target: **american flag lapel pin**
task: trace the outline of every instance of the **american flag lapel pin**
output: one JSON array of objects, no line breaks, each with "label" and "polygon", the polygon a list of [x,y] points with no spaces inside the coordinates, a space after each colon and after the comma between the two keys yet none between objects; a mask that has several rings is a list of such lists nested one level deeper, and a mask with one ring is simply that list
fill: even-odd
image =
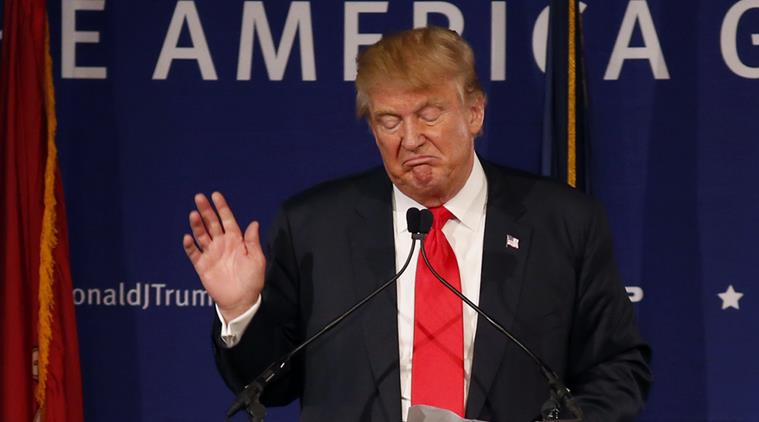
[{"label": "american flag lapel pin", "polygon": [[519,247],[519,239],[515,237],[510,234],[507,234],[506,239],[506,246],[510,248],[517,249],[518,251]]}]

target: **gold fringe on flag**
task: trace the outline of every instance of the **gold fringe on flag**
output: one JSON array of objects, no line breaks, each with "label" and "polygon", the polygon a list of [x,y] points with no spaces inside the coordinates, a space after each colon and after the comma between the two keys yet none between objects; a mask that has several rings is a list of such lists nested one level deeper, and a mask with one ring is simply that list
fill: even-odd
[{"label": "gold fringe on flag", "polygon": [[568,8],[568,74],[568,88],[567,139],[568,154],[567,155],[567,181],[570,186],[576,187],[576,180],[577,176],[576,167],[576,112],[575,108],[576,100],[576,52],[575,37],[576,28],[575,26],[576,4],[575,0],[568,0],[569,3]]},{"label": "gold fringe on flag", "polygon": [[35,393],[35,397],[40,407],[44,406],[45,402],[50,346],[50,342],[53,334],[51,329],[52,317],[52,309],[56,306],[53,294],[54,272],[54,264],[53,251],[57,244],[55,183],[57,160],[57,149],[55,143],[55,135],[57,123],[55,112],[55,101],[52,71],[52,61],[49,42],[49,26],[46,20],[45,27],[45,48],[44,57],[45,87],[45,108],[47,128],[47,156],[45,165],[44,186],[44,208],[40,247],[39,291],[38,339],[39,343],[38,382]]}]

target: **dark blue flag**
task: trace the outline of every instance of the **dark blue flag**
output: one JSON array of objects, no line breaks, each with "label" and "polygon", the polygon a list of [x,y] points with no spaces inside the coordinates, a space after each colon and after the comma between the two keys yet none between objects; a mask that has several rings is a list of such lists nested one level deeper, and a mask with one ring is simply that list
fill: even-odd
[{"label": "dark blue flag", "polygon": [[570,185],[586,192],[590,192],[590,150],[587,120],[588,97],[585,66],[583,55],[582,30],[578,0],[551,0],[548,36],[546,55],[546,98],[544,116],[542,171],[544,175],[551,176],[564,181]]}]

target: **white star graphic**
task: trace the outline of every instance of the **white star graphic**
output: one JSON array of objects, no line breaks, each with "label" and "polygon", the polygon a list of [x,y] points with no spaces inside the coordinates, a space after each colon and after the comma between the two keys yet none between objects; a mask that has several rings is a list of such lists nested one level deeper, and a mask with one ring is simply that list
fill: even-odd
[{"label": "white star graphic", "polygon": [[739,301],[742,297],[744,293],[736,292],[731,284],[729,285],[726,291],[718,294],[718,295],[722,301],[722,310],[729,308],[739,309]]}]

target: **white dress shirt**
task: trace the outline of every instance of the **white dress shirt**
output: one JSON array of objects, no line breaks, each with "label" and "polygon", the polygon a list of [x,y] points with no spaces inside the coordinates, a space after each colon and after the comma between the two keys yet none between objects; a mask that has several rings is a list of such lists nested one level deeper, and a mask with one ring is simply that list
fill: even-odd
[{"label": "white dress shirt", "polygon": [[[475,157],[473,168],[467,181],[461,190],[444,205],[455,217],[447,222],[442,229],[456,256],[459,268],[462,289],[462,293],[477,305],[479,301],[487,192],[487,181],[479,160]],[[411,384],[414,324],[415,280],[419,251],[417,247],[407,269],[397,282],[398,322],[402,416],[405,422],[411,403]],[[396,270],[400,270],[407,256],[411,246],[411,238],[406,226],[406,212],[409,207],[425,208],[394,187],[393,192],[394,230],[396,259]],[[464,396],[465,404],[467,399],[473,358],[475,333],[477,324],[477,313],[462,302],[463,310],[464,354]]]},{"label": "white dress shirt", "polygon": [[[473,168],[463,188],[450,200],[443,205],[456,217],[447,222],[442,230],[453,250],[458,262],[463,294],[475,304],[479,304],[479,298],[487,196],[487,182],[484,171],[479,160],[475,156]],[[397,283],[398,323],[402,417],[405,422],[411,403],[411,382],[414,324],[414,304],[415,278],[419,249],[417,247],[408,267]],[[411,247],[411,237],[406,226],[406,212],[409,207],[425,208],[394,187],[393,192],[393,211],[396,271],[401,269]],[[464,392],[465,404],[467,399],[473,358],[475,333],[477,324],[477,314],[462,302],[463,310],[464,354]],[[232,347],[238,343],[241,336],[259,308],[261,301],[261,297],[250,309],[227,324],[217,309],[217,313],[222,325],[221,338],[228,347]]]}]

